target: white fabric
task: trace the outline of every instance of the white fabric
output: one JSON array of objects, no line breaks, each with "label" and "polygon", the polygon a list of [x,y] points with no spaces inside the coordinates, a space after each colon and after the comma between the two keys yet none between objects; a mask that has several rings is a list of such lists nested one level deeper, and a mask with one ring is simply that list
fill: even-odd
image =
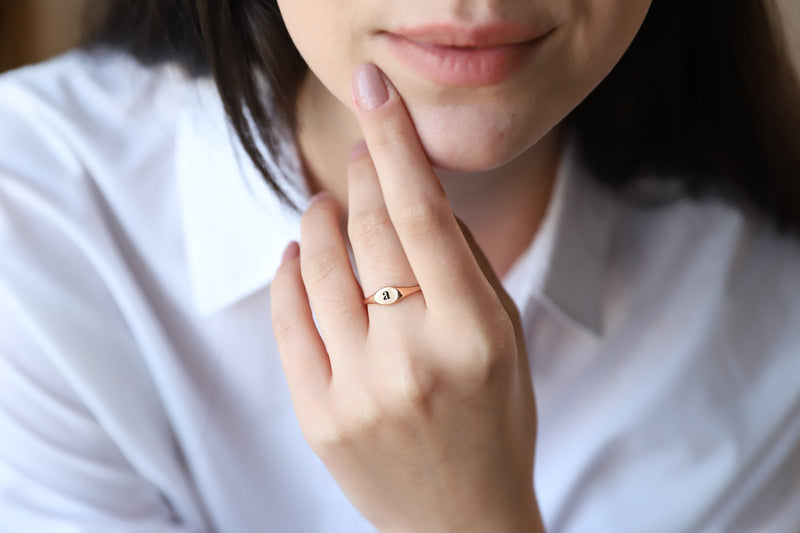
[{"label": "white fabric", "polygon": [[[192,83],[171,67],[144,69],[126,58],[73,53],[0,79],[0,532],[364,532],[374,530],[355,511],[305,443],[296,422],[270,327],[269,285],[285,244],[298,237],[298,217],[272,197],[232,138],[209,82]],[[504,280],[522,311],[540,415],[535,484],[549,532],[797,532],[800,520],[800,246],[724,205],[680,200],[655,208],[636,207],[593,183],[567,149],[546,220],[537,238]]]}]

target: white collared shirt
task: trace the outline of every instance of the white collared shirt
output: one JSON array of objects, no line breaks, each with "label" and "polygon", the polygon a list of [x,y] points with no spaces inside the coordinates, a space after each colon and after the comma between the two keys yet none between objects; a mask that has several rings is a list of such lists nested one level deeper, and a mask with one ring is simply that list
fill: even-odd
[{"label": "white collared shirt", "polygon": [[[190,82],[172,67],[144,68],[123,56],[78,53],[0,77],[0,532],[366,532],[374,530],[353,508],[304,441],[296,421],[270,327],[269,285],[285,244],[299,236],[298,216],[271,195],[229,132],[218,98],[208,81]],[[537,237],[503,281],[522,312],[538,405],[539,427],[534,481],[549,532],[796,532],[800,527],[800,243],[780,237],[761,223],[719,203],[682,199],[654,208],[637,207],[596,184],[567,149],[545,221]],[[306,197],[300,188],[293,193],[301,205]]]}]

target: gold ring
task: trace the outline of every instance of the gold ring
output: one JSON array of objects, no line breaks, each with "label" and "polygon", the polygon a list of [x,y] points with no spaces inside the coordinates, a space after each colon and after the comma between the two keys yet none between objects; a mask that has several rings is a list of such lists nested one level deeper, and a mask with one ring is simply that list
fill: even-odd
[{"label": "gold ring", "polygon": [[368,304],[391,305],[410,295],[421,291],[420,286],[404,287],[383,287],[368,297],[364,299],[364,304]]}]

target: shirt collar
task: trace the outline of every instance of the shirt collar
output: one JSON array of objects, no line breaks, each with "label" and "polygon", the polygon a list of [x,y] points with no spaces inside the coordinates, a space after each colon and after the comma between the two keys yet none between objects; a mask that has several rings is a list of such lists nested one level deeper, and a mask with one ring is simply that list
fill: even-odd
[{"label": "shirt collar", "polygon": [[[299,214],[284,204],[271,192],[250,160],[243,151],[225,116],[218,94],[211,81],[199,81],[180,114],[176,151],[176,167],[190,279],[196,308],[202,314],[213,313],[269,285],[279,265],[283,250],[290,241],[299,239]],[[506,287],[513,286],[511,294],[523,313],[532,299],[536,299],[561,318],[595,335],[601,335],[603,330],[603,300],[609,243],[615,212],[612,193],[590,176],[580,162],[572,142],[566,142],[554,188],[545,217],[531,245],[506,276]],[[299,167],[282,172],[273,161],[268,160],[273,175],[281,177],[290,196],[301,209],[307,204],[308,193],[299,181]]]},{"label": "shirt collar", "polygon": [[506,278],[506,286],[512,290],[512,297],[524,316],[534,299],[560,319],[596,337],[602,336],[604,328],[604,303],[607,267],[614,224],[618,210],[616,196],[609,188],[593,178],[581,162],[573,140],[568,140],[563,151],[555,184],[545,216],[530,247],[514,265]]},{"label": "shirt collar", "polygon": [[[266,286],[271,282],[285,247],[290,241],[299,239],[299,214],[281,202],[272,192],[243,150],[226,118],[218,93],[211,81],[201,80],[194,84],[179,115],[176,148],[176,169],[188,267],[195,305],[200,314],[210,314],[243,298]],[[308,195],[303,185],[286,177],[302,175],[295,168],[284,172],[269,158],[271,174],[278,177],[294,202],[301,208],[305,207]]]}]

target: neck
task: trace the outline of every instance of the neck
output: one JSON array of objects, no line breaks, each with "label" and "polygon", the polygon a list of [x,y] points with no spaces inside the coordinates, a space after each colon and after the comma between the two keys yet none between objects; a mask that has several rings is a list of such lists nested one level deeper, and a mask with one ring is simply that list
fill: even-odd
[{"label": "neck", "polygon": [[[557,170],[561,149],[560,129],[556,128],[516,158],[494,169],[476,173],[453,172],[437,170],[437,174],[447,194],[455,213],[470,229],[497,274],[503,276],[523,251],[527,248],[537,231],[548,206]],[[363,136],[354,115],[331,94],[313,75],[309,75],[301,88],[298,103],[298,143],[303,159],[310,188],[314,192],[324,190],[336,197],[343,206],[347,206],[346,183],[346,169],[351,148]]]}]

